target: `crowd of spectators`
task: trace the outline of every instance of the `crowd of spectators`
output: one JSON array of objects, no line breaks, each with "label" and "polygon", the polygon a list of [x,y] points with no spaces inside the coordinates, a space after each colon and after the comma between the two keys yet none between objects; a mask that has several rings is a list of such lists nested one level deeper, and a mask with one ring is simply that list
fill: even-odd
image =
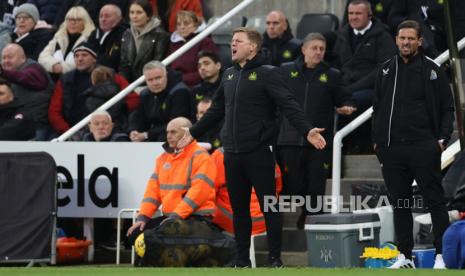
[{"label": "crowd of spectators", "polygon": [[[9,82],[16,99],[22,103],[24,113],[34,119],[36,135],[28,140],[50,140],[57,137],[138,78],[158,70],[163,72],[136,89],[126,97],[124,102],[118,104],[109,110],[116,130],[127,134],[131,141],[165,141],[164,130],[168,121],[179,116],[184,116],[195,121],[197,110],[208,108],[216,90],[220,86],[223,71],[217,46],[209,35],[165,68],[144,70],[144,66],[153,61],[160,61],[180,48],[205,29],[206,24],[201,1],[169,0],[104,0],[100,1],[80,0],[52,1],[30,0],[1,1],[0,8],[0,49],[2,56],[0,77]],[[424,51],[432,58],[445,49],[445,25],[442,13],[443,6],[433,1],[413,0],[409,1],[379,0],[361,1],[347,1],[347,8],[338,31],[323,34],[328,41],[324,62],[341,71],[343,88],[352,96],[352,102],[357,111],[352,116],[340,114],[339,127],[351,120],[371,105],[375,68],[396,51],[394,40],[396,25],[406,19],[416,19],[425,31]],[[262,50],[270,65],[277,66],[297,60],[302,54],[302,42],[293,35],[287,16],[282,11],[276,10],[265,15],[266,29],[263,35]],[[456,38],[463,36],[464,15],[457,14],[454,22]],[[221,125],[204,139],[221,146],[218,136]],[[80,134],[73,136],[72,140],[81,140],[90,129],[85,128]],[[463,1],[453,1],[453,5],[463,6]],[[369,129],[359,134],[364,137],[369,136]],[[23,140],[27,138],[17,136],[8,139]],[[369,139],[356,139],[369,144]],[[368,149],[356,146],[356,151]]]}]

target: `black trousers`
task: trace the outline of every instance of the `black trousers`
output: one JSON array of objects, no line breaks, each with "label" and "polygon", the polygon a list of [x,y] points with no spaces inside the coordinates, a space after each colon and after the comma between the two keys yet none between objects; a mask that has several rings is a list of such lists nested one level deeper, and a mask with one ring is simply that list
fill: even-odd
[{"label": "black trousers", "polygon": [[414,204],[412,197],[412,186],[413,180],[416,180],[421,194],[423,198],[422,204],[430,211],[433,225],[434,243],[437,254],[442,254],[442,237],[449,224],[449,220],[447,210],[445,204],[444,193],[441,183],[441,170],[440,165],[441,151],[437,141],[424,141],[404,143],[393,143],[388,147],[381,147],[377,148],[376,153],[381,164],[384,180],[390,195],[390,200],[394,210],[394,224],[399,251],[403,253],[406,257],[411,258],[412,250],[414,245],[413,230],[413,222],[411,208]]},{"label": "black trousers", "polygon": [[[321,150],[310,147],[286,146],[280,146],[278,150],[278,162],[282,171],[283,179],[283,188],[282,195],[294,195],[309,196],[312,209],[317,207],[317,197],[325,194],[326,184],[326,180],[329,174],[331,150],[331,146]],[[308,212],[304,206],[302,214],[307,216]]]},{"label": "black trousers", "polygon": [[[251,152],[243,153],[235,153],[225,152],[224,161],[226,177],[227,187],[233,212],[233,223],[238,256],[238,260],[247,263],[250,261],[249,251],[252,225],[250,213],[250,207],[251,189],[254,187],[262,212],[264,209],[264,196],[276,197],[275,172],[275,158],[272,150],[268,147],[261,147]],[[270,257],[278,258],[281,254],[282,224],[282,218],[280,213],[267,210],[264,214],[267,231],[267,236],[269,252]]]}]

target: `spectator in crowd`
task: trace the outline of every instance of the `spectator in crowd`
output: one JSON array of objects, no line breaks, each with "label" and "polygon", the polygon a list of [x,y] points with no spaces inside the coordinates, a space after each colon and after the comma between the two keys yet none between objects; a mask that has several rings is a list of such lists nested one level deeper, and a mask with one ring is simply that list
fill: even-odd
[{"label": "spectator in crowd", "polygon": [[[200,51],[205,51],[212,52],[216,54],[217,50],[216,46],[210,37],[205,37],[201,41],[171,63],[171,68],[182,73],[183,79],[184,82],[191,87],[197,84],[201,81],[201,78],[198,71],[197,64],[198,57],[197,56]],[[171,54],[183,46],[197,35],[202,29],[200,24],[202,23],[195,14],[194,12],[182,10],[178,12],[176,29],[171,35],[169,47],[169,54]]]},{"label": "spectator in crowd", "polygon": [[99,110],[92,113],[88,127],[89,127],[89,133],[84,134],[83,141],[107,142],[105,141],[115,142],[130,141],[128,135],[124,133],[118,132],[114,130],[114,125],[111,115],[107,111]]},{"label": "spectator in crowd", "polygon": [[[231,47],[232,51],[232,60],[235,64],[224,72],[222,84],[217,92],[213,104],[201,120],[197,122],[180,142],[180,146],[187,144],[195,137],[199,137],[217,124],[225,117],[225,122],[222,132],[222,140],[225,151],[225,165],[228,190],[234,215],[234,226],[237,254],[234,264],[237,267],[251,267],[249,254],[251,230],[250,205],[251,188],[254,186],[262,211],[264,207],[264,197],[271,199],[276,196],[274,176],[275,161],[274,154],[270,148],[277,135],[276,115],[278,106],[291,122],[308,141],[319,149],[323,149],[326,143],[321,133],[323,129],[315,128],[305,119],[305,115],[287,87],[277,68],[266,65],[266,58],[259,53],[261,46],[261,36],[256,30],[248,28],[238,28],[233,31]],[[282,218],[280,212],[264,212],[267,229],[269,256],[269,262],[272,267],[282,267],[281,252]]]},{"label": "spectator in crowd", "polygon": [[288,20],[282,11],[276,10],[270,12],[266,17],[266,30],[263,36],[263,48],[267,49],[271,57],[272,65],[279,66],[283,63],[292,61],[300,55],[301,41],[293,36]]},{"label": "spectator in crowd", "polygon": [[121,42],[123,34],[128,27],[123,20],[121,9],[117,6],[113,4],[108,4],[101,7],[99,18],[99,28],[95,30],[91,33],[88,42],[98,45],[97,58],[97,63],[111,68],[117,71],[120,65],[121,51]]},{"label": "spectator in crowd", "polygon": [[[217,167],[217,175],[215,181],[216,207],[212,222],[225,231],[233,235],[234,235],[233,218],[233,212],[227,189],[224,164],[224,152],[222,148],[218,148],[212,155]],[[257,235],[266,232],[266,228],[264,216],[261,211],[258,199],[254,189],[252,189],[252,193],[250,207],[250,212],[252,220],[252,234]],[[282,187],[281,171],[278,165],[275,165],[276,194],[280,194]]]},{"label": "spectator in crowd", "polygon": [[[371,5],[373,13],[373,16],[380,20],[383,24],[388,25],[389,18],[392,7],[394,2],[397,2],[397,0],[368,0]],[[348,7],[352,0],[348,0],[346,4],[345,10],[341,24],[343,26],[347,24],[348,22]]]},{"label": "spectator in crowd", "polygon": [[[157,159],[153,175],[148,182],[137,220],[129,229],[127,233],[132,245],[141,232],[145,230],[154,228],[168,220],[177,219],[205,219],[210,220],[215,208],[215,197],[214,182],[216,175],[216,167],[213,160],[206,150],[199,146],[196,141],[193,141],[183,148],[178,148],[178,141],[183,137],[185,130],[183,129],[192,126],[189,120],[181,116],[170,121],[166,127],[167,141],[162,147],[166,150]],[[163,207],[163,216],[151,219],[161,204]]]},{"label": "spectator in crowd", "polygon": [[[223,121],[221,121],[221,122],[197,139],[197,141],[201,142],[208,143],[211,145],[209,152],[214,152],[217,148],[221,147],[220,132],[223,125]],[[196,113],[196,117],[197,121],[201,119],[206,113],[211,106],[212,104],[212,99],[207,97],[206,97],[199,101],[198,102],[196,108],[197,112]]]},{"label": "spectator in crowd", "polygon": [[49,139],[50,132],[49,123],[47,116],[48,107],[54,84],[49,75],[41,65],[31,59],[27,58],[21,46],[13,43],[7,45],[2,51],[2,60],[0,70],[0,77],[4,78],[11,83],[13,92],[16,98],[20,99],[24,105],[24,109],[27,114],[32,114],[34,122],[36,133],[35,139],[41,141],[45,141]]},{"label": "spectator in crowd", "polygon": [[[45,22],[49,25],[54,25],[56,20],[57,15],[59,15],[59,10],[63,2],[63,0],[28,0],[27,3],[32,4],[36,6],[39,12],[40,16],[40,20],[46,21]],[[64,12],[63,15],[65,14]]]},{"label": "spectator in crowd", "polygon": [[161,19],[165,29],[172,33],[176,30],[177,22],[177,13],[182,10],[191,11],[195,13],[200,22],[203,22],[203,12],[201,2],[200,0],[154,0],[153,5],[156,12]]},{"label": "spectator in crowd", "polygon": [[[107,67],[99,65],[99,66],[92,70],[91,77],[91,82],[92,86],[87,89],[83,92],[85,99],[86,97],[85,104],[88,112],[92,112],[116,95],[122,89],[115,81],[115,76],[114,71]],[[127,125],[127,114],[125,104],[123,101],[119,101],[107,110],[115,122],[115,128],[120,131],[126,131]]]},{"label": "spectator in crowd", "polygon": [[[306,114],[307,119],[316,127],[324,129],[323,135],[328,144],[326,148],[322,150],[317,149],[311,144],[303,139],[298,130],[293,127],[286,118],[282,118],[278,140],[278,161],[281,167],[285,169],[283,173],[284,188],[283,193],[287,195],[298,195],[310,197],[311,208],[317,208],[317,198],[325,194],[326,180],[329,174],[335,109],[342,114],[349,115],[355,110],[351,102],[351,96],[343,87],[341,75],[338,70],[330,67],[323,62],[326,46],[326,40],[324,36],[318,33],[310,33],[304,39],[302,49],[302,56],[291,63],[281,65],[283,77]],[[303,229],[306,217],[309,213],[305,205],[297,222],[297,229]]]},{"label": "spectator in crowd", "polygon": [[201,79],[201,82],[193,88],[194,97],[196,102],[198,102],[206,98],[213,98],[216,91],[219,87],[221,82],[221,73],[222,65],[219,58],[217,54],[212,52],[202,51],[198,53],[198,60],[197,62],[198,72]]},{"label": "spectator in crowd", "polygon": [[[58,134],[62,134],[90,113],[85,104],[87,99],[85,92],[88,88],[92,86],[91,74],[96,66],[96,50],[91,43],[80,43],[74,50],[75,69],[65,74],[60,78],[55,87],[48,112],[49,119],[52,126]],[[125,99],[129,111],[135,108],[134,104],[136,95],[131,92]],[[128,85],[127,81],[118,74],[114,74],[114,80],[122,90]],[[71,139],[81,140],[84,130]]]},{"label": "spectator in crowd", "polygon": [[383,176],[394,212],[393,217],[398,249],[401,253],[391,268],[415,268],[412,258],[412,250],[414,246],[412,213],[411,207],[415,205],[412,198],[412,182],[416,181],[425,206],[431,214],[436,255],[434,268],[446,268],[442,256],[442,238],[449,224],[449,220],[443,188],[441,184],[441,154],[448,142],[453,131],[454,113],[454,105],[452,93],[445,72],[434,62],[417,49],[422,43],[421,29],[418,22],[409,20],[399,24],[396,39],[398,54],[394,55],[377,70],[373,114],[373,138],[375,151],[380,162]]},{"label": "spectator in crowd", "polygon": [[90,34],[95,28],[90,16],[84,8],[78,6],[70,9],[65,16],[66,20],[58,29],[53,38],[39,55],[39,63],[49,72],[59,76],[75,69],[74,55],[73,52],[76,46],[87,40]]},{"label": "spectator in crowd", "polygon": [[[336,67],[341,69],[344,87],[352,94],[352,98],[357,109],[351,116],[339,116],[339,127],[344,126],[371,106],[372,102],[374,87],[374,77],[377,67],[396,52],[396,48],[393,39],[387,30],[385,25],[372,16],[371,4],[366,0],[353,0],[348,6],[348,24],[343,27],[338,33],[333,51],[337,57]],[[367,122],[346,138],[347,147],[344,149],[348,152],[355,154],[372,153],[370,133],[370,122]]]},{"label": "spectator in crowd", "polygon": [[12,30],[11,26],[8,25],[0,21],[0,53],[6,45],[10,43],[11,43],[11,36]]},{"label": "spectator in crowd", "polygon": [[31,118],[31,114],[25,114],[23,111],[24,105],[17,100],[14,95],[10,84],[5,80],[0,78],[0,140],[28,140],[35,137],[35,131],[33,122]]},{"label": "spectator in crowd", "polygon": [[16,26],[15,31],[12,35],[11,40],[21,46],[25,52],[26,56],[36,61],[38,60],[39,55],[52,38],[54,33],[50,29],[38,27],[39,15],[38,9],[32,4],[26,3],[15,9],[15,20]]},{"label": "spectator in crowd", "polygon": [[130,27],[123,35],[121,50],[121,58],[119,71],[129,82],[133,82],[143,74],[143,68],[146,63],[153,60],[163,60],[167,51],[169,39],[169,34],[161,28],[161,21],[151,15],[153,11],[150,3],[146,0],[134,0],[130,6]]},{"label": "spectator in crowd", "polygon": [[0,1],[0,21],[1,21],[7,25],[12,29],[13,29],[15,25],[14,14],[14,9],[19,6],[27,2],[26,0],[2,0],[4,1]]},{"label": "spectator in crowd", "polygon": [[360,112],[365,110],[371,106],[374,85],[373,78],[375,72],[378,65],[385,61],[396,52],[395,43],[384,25],[377,19],[373,17],[370,3],[366,0],[353,0],[348,7],[348,23],[338,32],[338,36],[334,47],[334,51],[338,57],[337,67],[341,68],[344,85],[351,92]]},{"label": "spectator in crowd", "polygon": [[131,115],[129,119],[129,125],[130,139],[135,142],[150,141],[165,141],[166,137],[166,127],[169,121],[177,117],[184,117],[188,118],[193,114],[191,109],[192,103],[191,93],[186,85],[183,83],[179,74],[171,71],[168,73],[166,68],[161,62],[155,61],[151,61],[144,66],[143,72],[147,86],[140,94],[140,105]]}]

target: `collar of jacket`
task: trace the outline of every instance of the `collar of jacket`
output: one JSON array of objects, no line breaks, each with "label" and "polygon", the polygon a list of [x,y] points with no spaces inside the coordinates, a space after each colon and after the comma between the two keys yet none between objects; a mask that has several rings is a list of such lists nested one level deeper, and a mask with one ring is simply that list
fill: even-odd
[{"label": "collar of jacket", "polygon": [[181,149],[176,150],[176,149],[170,147],[167,141],[162,146],[166,153],[170,154],[174,156],[178,157],[185,154],[190,152],[197,147],[197,143],[196,140],[193,140],[192,142],[185,147]]},{"label": "collar of jacket", "polygon": [[273,44],[276,44],[281,45],[286,43],[292,39],[294,37],[291,31],[290,27],[288,27],[283,33],[282,35],[276,38],[271,39],[268,35],[266,31],[263,34],[263,45],[266,46]]},{"label": "collar of jacket", "polygon": [[[374,17],[370,20],[372,21],[372,25],[370,29],[366,31],[364,35],[363,34],[363,39],[373,36],[375,36],[384,31],[385,31],[389,32],[388,27],[382,23],[379,19],[378,19]],[[353,35],[354,31],[349,24],[347,24],[342,28],[341,32],[343,36],[348,41],[349,41],[351,33],[352,33]]]},{"label": "collar of jacket", "polygon": [[267,58],[262,54],[261,53],[257,53],[251,60],[248,60],[244,66],[245,67],[239,67],[241,66],[237,63],[233,63],[235,64],[233,65],[236,70],[240,70],[242,69],[247,70],[251,69],[264,65],[268,65]]},{"label": "collar of jacket", "polygon": [[2,112],[6,110],[19,108],[25,105],[19,99],[15,98],[12,101],[5,104],[1,104],[0,107],[0,109]]},{"label": "collar of jacket", "polygon": [[156,28],[160,26],[161,22],[158,18],[152,17],[143,30],[139,32],[133,24],[131,24],[130,29],[133,36],[136,37],[142,36]]}]

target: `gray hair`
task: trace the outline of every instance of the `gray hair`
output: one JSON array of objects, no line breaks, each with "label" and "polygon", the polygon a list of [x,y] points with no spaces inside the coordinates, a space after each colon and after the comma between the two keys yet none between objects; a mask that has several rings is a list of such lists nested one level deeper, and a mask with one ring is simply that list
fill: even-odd
[{"label": "gray hair", "polygon": [[150,61],[144,65],[143,70],[143,72],[150,70],[157,69],[162,69],[162,70],[166,75],[167,70],[165,65],[159,61],[153,60],[154,61]]},{"label": "gray hair", "polygon": [[319,40],[325,42],[326,45],[326,38],[320,33],[314,32],[307,34],[303,41],[302,45],[306,45],[305,44],[310,42],[314,40]]},{"label": "gray hair", "polygon": [[112,122],[112,118],[110,114],[108,114],[110,113],[104,110],[97,110],[93,112],[90,118],[90,122],[97,116],[106,116],[110,121],[111,122]]}]

